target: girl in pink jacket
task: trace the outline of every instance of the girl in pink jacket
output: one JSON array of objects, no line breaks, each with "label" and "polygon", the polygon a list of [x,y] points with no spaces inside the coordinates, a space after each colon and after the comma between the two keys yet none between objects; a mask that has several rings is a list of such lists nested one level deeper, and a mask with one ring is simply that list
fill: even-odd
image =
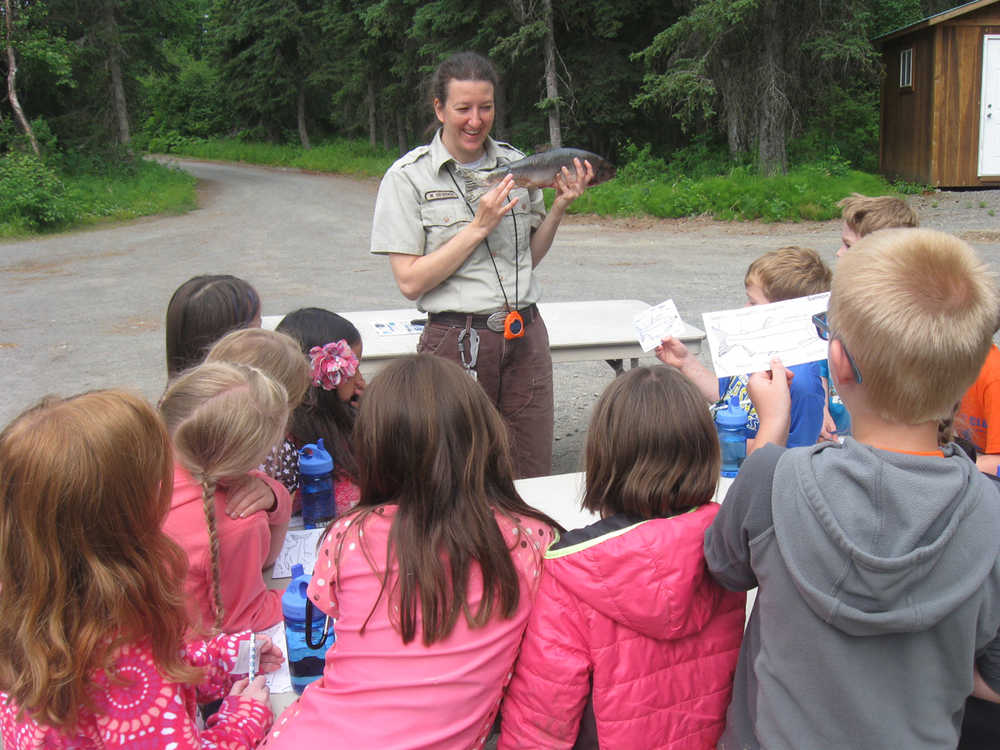
[{"label": "girl in pink jacket", "polygon": [[184,372],[171,382],[159,405],[171,437],[175,454],[174,489],[170,511],[163,528],[186,551],[189,563],[184,586],[193,629],[207,633],[265,629],[282,621],[280,591],[267,589],[261,568],[273,562],[272,525],[284,532],[291,510],[290,497],[282,484],[256,471],[256,476],[273,491],[273,505],[269,513],[256,512],[244,517],[231,517],[226,511],[226,486],[244,479],[282,438],[289,411],[286,388],[256,368],[213,361]]},{"label": "girl in pink jacket", "polygon": [[[172,467],[170,441],[154,409],[140,397],[121,391],[97,391],[66,399],[50,398],[20,416],[0,434],[0,612],[0,733],[5,750],[132,748],[139,750],[215,748],[232,750],[255,747],[272,723],[267,689],[262,677],[250,683],[233,675],[239,642],[248,634],[220,636],[206,642],[184,642],[187,619],[181,592],[185,555],[160,529],[170,503]],[[196,724],[197,701],[225,699],[205,729]],[[280,664],[281,652],[267,641],[261,646],[261,669],[271,671]]]},{"label": "girl in pink jacket", "polygon": [[711,416],[695,386],[673,367],[635,368],[612,382],[597,404],[586,442],[586,488],[583,506],[601,515],[599,523],[569,532],[547,550],[538,596],[502,710],[501,750],[544,748],[598,747],[607,750],[655,749],[696,750],[714,748],[723,728],[744,624],[744,594],[724,591],[708,574],[702,551],[704,533],[719,507],[711,502],[720,472],[720,450]]},{"label": "girl in pink jacket", "polygon": [[514,489],[512,464],[503,421],[481,387],[452,362],[428,354],[397,360],[383,369],[368,388],[355,427],[362,498],[358,508],[333,522],[322,543],[307,594],[314,605],[336,620],[336,642],[326,653],[324,672],[276,722],[265,746],[274,750],[299,750],[306,747],[461,750],[481,747],[488,735],[512,669],[537,586],[543,551],[555,536],[548,518],[527,506]]}]

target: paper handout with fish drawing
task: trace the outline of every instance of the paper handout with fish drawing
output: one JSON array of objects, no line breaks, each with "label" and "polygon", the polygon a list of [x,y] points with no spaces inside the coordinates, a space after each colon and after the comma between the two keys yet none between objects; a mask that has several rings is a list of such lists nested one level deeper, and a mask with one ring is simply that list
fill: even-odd
[{"label": "paper handout with fish drawing", "polygon": [[829,292],[805,297],[768,304],[704,313],[703,319],[716,377],[726,377],[770,369],[770,359],[777,355],[786,366],[827,359],[827,342],[819,338],[811,319],[814,314],[827,310]]}]

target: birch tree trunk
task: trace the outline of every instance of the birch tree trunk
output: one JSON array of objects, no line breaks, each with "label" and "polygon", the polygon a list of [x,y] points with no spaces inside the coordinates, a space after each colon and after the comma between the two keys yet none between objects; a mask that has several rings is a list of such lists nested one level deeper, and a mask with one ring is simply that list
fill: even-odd
[{"label": "birch tree trunk", "polygon": [[375,148],[377,139],[376,129],[377,129],[375,93],[373,79],[369,74],[367,82],[368,125],[369,135],[369,141],[372,148]]},{"label": "birch tree trunk", "polygon": [[543,48],[545,61],[545,74],[546,96],[550,103],[548,111],[549,138],[552,148],[558,148],[562,146],[558,82],[556,70],[556,52],[554,36],[552,4],[550,0],[543,0],[543,12],[546,29]]},{"label": "birch tree trunk", "polygon": [[4,0],[4,6],[6,22],[6,47],[8,66],[7,84],[8,96],[15,117],[27,136],[35,155],[40,157],[40,150],[37,140],[20,104],[16,89],[15,82],[17,69],[13,41],[12,4],[10,0]]},{"label": "birch tree trunk", "polygon": [[297,103],[297,115],[298,129],[301,145],[305,150],[309,150],[311,147],[306,124],[306,97],[304,84],[300,84],[298,92]]},{"label": "birch tree trunk", "polygon": [[127,146],[130,142],[130,131],[128,119],[128,111],[121,64],[122,50],[119,42],[118,27],[114,12],[114,5],[112,0],[106,0],[103,5],[103,18],[107,49],[107,62],[110,75],[110,82],[112,107],[117,133],[118,142]]}]

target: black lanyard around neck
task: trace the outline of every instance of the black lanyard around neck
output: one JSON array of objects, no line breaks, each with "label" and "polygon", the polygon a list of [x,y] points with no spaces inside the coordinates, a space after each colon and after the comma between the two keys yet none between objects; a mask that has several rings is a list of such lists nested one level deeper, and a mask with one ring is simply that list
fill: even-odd
[{"label": "black lanyard around neck", "polygon": [[[515,301],[513,310],[517,310],[518,298],[519,266],[519,240],[516,222],[516,217],[512,209],[509,214],[513,222],[515,245],[514,263],[515,267]],[[489,244],[487,236],[484,241],[499,284],[507,312],[512,311],[496,262],[495,257]],[[473,218],[475,217],[475,212],[466,196],[460,187],[449,164],[446,169],[457,191],[467,206]]]}]

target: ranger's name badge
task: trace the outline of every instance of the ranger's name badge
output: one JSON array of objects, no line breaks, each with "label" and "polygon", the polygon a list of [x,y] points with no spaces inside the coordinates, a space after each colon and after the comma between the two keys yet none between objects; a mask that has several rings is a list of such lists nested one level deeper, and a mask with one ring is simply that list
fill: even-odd
[{"label": "ranger's name badge", "polygon": [[453,199],[458,198],[458,194],[454,191],[450,190],[434,190],[425,192],[425,196],[424,197],[426,201],[432,201],[446,199]]}]

